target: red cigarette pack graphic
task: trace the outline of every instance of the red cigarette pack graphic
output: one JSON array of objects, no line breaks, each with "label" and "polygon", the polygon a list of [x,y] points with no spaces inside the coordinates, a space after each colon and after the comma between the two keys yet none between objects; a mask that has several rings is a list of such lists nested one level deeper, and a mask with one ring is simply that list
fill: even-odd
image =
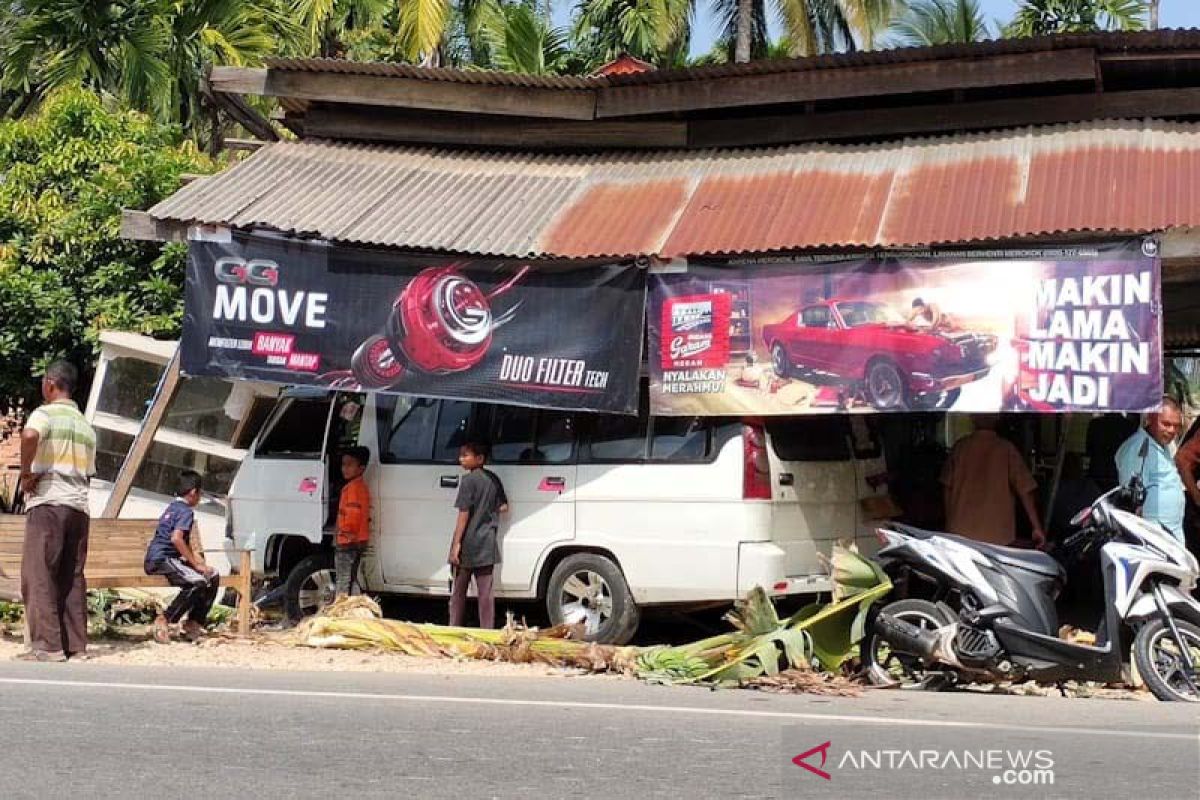
[{"label": "red cigarette pack graphic", "polygon": [[664,302],[662,310],[662,330],[670,334],[662,337],[661,348],[661,361],[664,369],[690,368],[719,368],[727,365],[729,357],[729,328],[731,312],[731,297],[727,292],[669,298]]}]

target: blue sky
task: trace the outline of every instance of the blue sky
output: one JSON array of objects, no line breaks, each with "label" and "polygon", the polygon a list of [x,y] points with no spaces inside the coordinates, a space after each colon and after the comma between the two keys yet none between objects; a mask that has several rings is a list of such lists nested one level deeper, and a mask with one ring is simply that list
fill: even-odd
[{"label": "blue sky", "polygon": [[[1195,27],[1200,28],[1200,0],[1160,0],[1160,23],[1162,27],[1173,27],[1180,28]],[[706,11],[705,0],[697,0],[701,11],[693,41],[693,54],[701,54],[711,49],[712,43],[718,33],[713,19]],[[1018,4],[1015,0],[982,0],[985,12],[990,22],[997,19],[1007,22]],[[577,0],[556,0],[555,7],[556,24],[569,25],[569,15]]]}]

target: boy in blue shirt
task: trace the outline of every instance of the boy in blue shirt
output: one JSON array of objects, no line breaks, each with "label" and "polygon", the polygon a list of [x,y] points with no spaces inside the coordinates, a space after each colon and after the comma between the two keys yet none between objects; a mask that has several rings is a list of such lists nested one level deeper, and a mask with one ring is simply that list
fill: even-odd
[{"label": "boy in blue shirt", "polygon": [[186,616],[183,631],[189,640],[195,641],[204,635],[204,625],[218,592],[219,578],[216,570],[206,564],[199,543],[199,533],[194,516],[194,509],[201,500],[201,476],[192,470],[180,473],[177,495],[161,516],[145,557],[144,569],[147,574],[163,576],[181,590],[167,609],[156,618],[154,625],[154,639],[160,643],[168,643],[170,639],[170,625],[178,623]]}]

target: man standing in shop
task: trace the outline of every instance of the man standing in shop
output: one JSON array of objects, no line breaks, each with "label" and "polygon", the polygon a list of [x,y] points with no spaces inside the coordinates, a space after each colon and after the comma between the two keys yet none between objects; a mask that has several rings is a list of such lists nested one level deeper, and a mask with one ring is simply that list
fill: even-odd
[{"label": "man standing in shop", "polygon": [[1147,415],[1145,425],[1126,440],[1118,450],[1115,458],[1121,485],[1126,485],[1134,475],[1139,476],[1146,490],[1146,499],[1141,512],[1143,518],[1160,524],[1182,543],[1184,539],[1185,488],[1170,448],[1182,429],[1182,413],[1177,401],[1164,396],[1161,411]]},{"label": "man standing in shop", "polygon": [[1035,502],[1036,482],[1015,446],[995,432],[1000,418],[996,415],[973,415],[974,432],[959,440],[953,448],[942,473],[948,531],[979,541],[1006,546],[1012,544],[1016,536],[1014,497],[1020,502],[1029,521],[1034,545],[1040,548],[1045,542],[1045,536]]}]

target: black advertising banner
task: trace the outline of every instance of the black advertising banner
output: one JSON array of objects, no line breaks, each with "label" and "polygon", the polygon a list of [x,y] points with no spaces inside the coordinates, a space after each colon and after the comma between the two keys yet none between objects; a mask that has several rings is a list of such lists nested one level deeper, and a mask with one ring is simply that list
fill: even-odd
[{"label": "black advertising banner", "polygon": [[265,236],[234,235],[224,241],[190,242],[181,368],[188,374],[497,402],[538,407],[635,413],[645,302],[645,272],[632,265],[579,265],[571,263],[429,258]]},{"label": "black advertising banner", "polygon": [[973,412],[1143,411],[1158,408],[1163,390],[1161,338],[1160,267],[1156,240],[1148,239],[1101,245],[1013,250],[940,251],[847,258],[776,259],[726,265],[689,263],[684,270],[652,274],[648,313],[652,410],[659,415],[779,415],[853,411],[951,410]]}]

